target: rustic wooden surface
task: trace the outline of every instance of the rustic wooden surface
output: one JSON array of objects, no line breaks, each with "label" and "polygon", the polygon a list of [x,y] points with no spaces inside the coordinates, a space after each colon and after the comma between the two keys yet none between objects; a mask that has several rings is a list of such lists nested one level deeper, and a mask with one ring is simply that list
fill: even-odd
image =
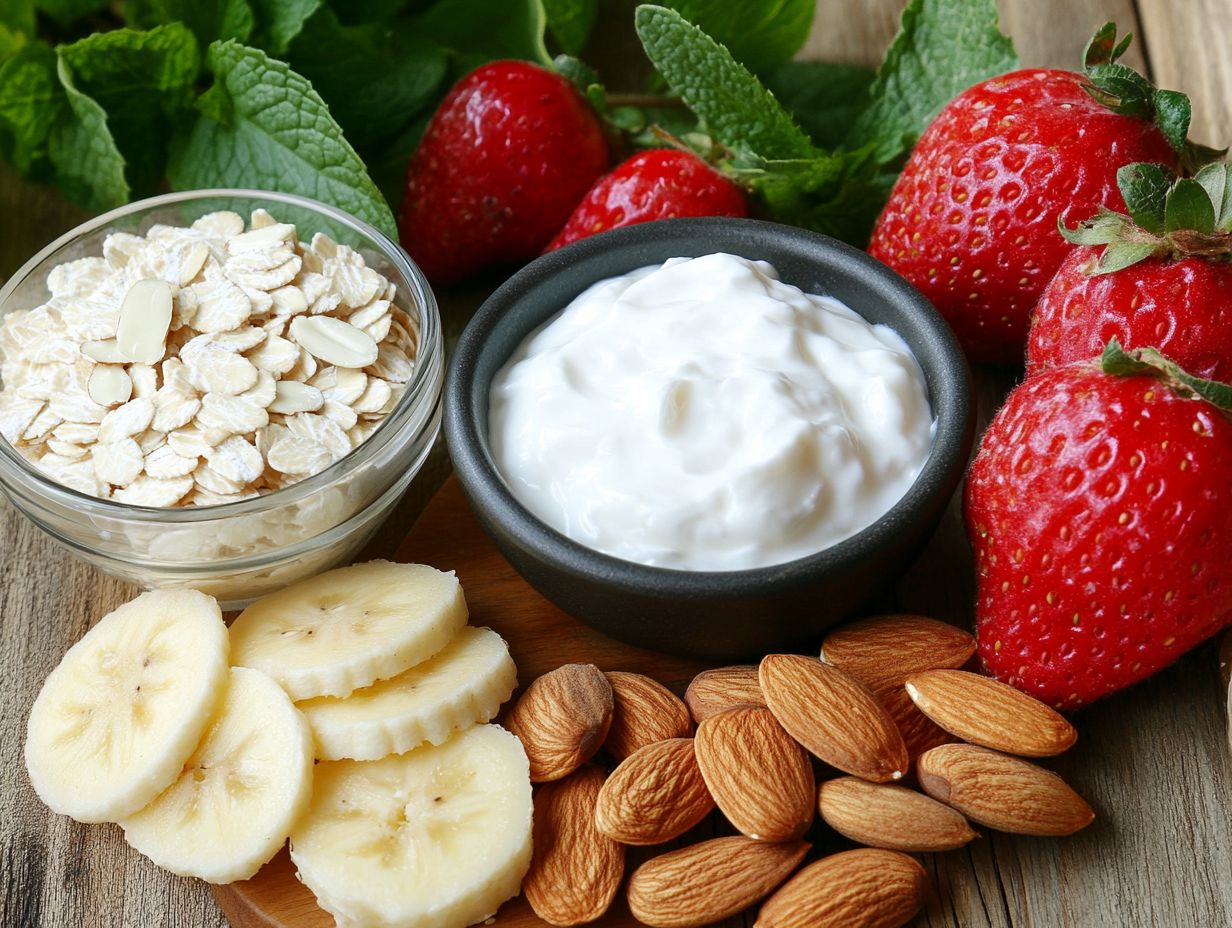
[{"label": "rustic wooden surface", "polygon": [[[1207,646],[1135,689],[1080,715],[1081,743],[1056,765],[1093,803],[1101,815],[1094,828],[1063,842],[990,835],[962,852],[927,857],[934,893],[917,925],[933,928],[1118,928],[1218,928],[1232,924],[1232,762],[1228,754],[1213,649]],[[0,501],[0,857],[0,925],[24,928],[226,928],[226,920],[204,884],[163,873],[124,845],[117,827],[80,825],[46,812],[29,787],[21,757],[26,715],[38,687],[65,649],[97,618],[132,594],[131,589],[76,562]],[[1026,63],[1072,67],[1093,27],[1110,18],[1141,37],[1129,60],[1166,85],[1190,92],[1195,104],[1194,137],[1223,146],[1232,134],[1232,20],[1225,0],[1001,0],[1002,22]],[[966,622],[971,600],[970,566],[954,507],[933,545],[896,590],[899,606]],[[818,18],[805,55],[873,65],[892,35],[902,0],[818,0]],[[29,255],[83,217],[52,194],[25,184],[0,164],[0,279],[13,272]],[[377,542],[377,551],[393,550],[416,505],[410,500]],[[1010,378],[982,373],[979,378],[984,416],[992,409]],[[446,313],[454,330],[475,298],[472,293],[451,301]]]}]

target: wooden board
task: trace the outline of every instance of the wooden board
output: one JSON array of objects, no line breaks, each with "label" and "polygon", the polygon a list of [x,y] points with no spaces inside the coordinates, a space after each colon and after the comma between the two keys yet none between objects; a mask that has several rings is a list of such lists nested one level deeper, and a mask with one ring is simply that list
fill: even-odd
[{"label": "wooden board", "polygon": [[[456,571],[467,597],[471,624],[494,628],[507,640],[523,685],[542,673],[569,662],[593,663],[605,670],[629,670],[649,674],[681,692],[692,677],[707,665],[624,645],[572,619],[533,590],[500,555],[474,519],[455,479],[451,477],[418,519],[395,559]],[[299,883],[286,851],[251,880],[214,889],[216,898],[234,928],[333,928],[333,919],[317,907],[310,891]],[[502,928],[529,928],[543,925],[521,897],[503,907],[493,924]],[[639,924],[625,911],[617,910],[597,924],[606,928],[623,928]]]}]

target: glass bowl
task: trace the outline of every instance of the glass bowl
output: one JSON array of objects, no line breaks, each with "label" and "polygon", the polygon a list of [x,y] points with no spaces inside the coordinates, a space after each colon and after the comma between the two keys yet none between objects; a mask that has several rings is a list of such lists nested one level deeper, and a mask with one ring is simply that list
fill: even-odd
[{"label": "glass bowl", "polygon": [[142,235],[154,224],[188,225],[205,213],[230,209],[247,218],[257,207],[266,209],[281,221],[296,223],[304,241],[320,230],[359,251],[366,263],[398,286],[395,302],[414,323],[417,348],[413,375],[401,400],[370,437],[324,471],[261,497],[209,507],[151,508],[101,499],[63,486],[33,467],[6,441],[0,438],[0,488],[20,512],[79,557],[102,570],[146,588],[195,588],[216,596],[226,608],[239,608],[256,597],[353,557],[388,515],[422,467],[440,431],[443,370],[443,344],[438,306],[424,276],[397,244],[371,226],[333,207],[300,196],[249,190],[220,189],[174,193],[135,202],[88,221],[48,245],[19,269],[0,291],[0,314],[34,308],[48,300],[47,275],[58,263],[101,253],[104,238],[115,231]]}]

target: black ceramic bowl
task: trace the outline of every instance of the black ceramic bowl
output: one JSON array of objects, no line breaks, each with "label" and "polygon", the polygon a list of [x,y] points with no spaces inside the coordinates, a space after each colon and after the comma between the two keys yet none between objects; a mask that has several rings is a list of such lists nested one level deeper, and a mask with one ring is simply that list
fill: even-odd
[{"label": "black ceramic bowl", "polygon": [[[567,612],[616,638],[654,649],[717,660],[741,658],[797,645],[847,616],[896,579],[928,540],[960,481],[974,434],[969,372],[965,359],[946,323],[918,291],[869,255],[832,239],[792,227],[759,221],[714,218],[672,220],[636,225],[595,236],[537,259],[512,277],[486,301],[462,335],[446,376],[444,426],[454,467],[478,519],[510,562],[533,586]],[[924,371],[937,426],[931,455],[911,489],[889,512],[859,534],[813,555],[764,568],[722,572],[685,571],[640,565],[589,549],[544,524],[513,497],[495,466],[489,448],[487,421],[490,383],[521,341],[594,282],[678,256],[697,256],[721,251],[771,262],[783,280],[809,292],[834,296],[874,323],[886,323],[905,339]]]}]

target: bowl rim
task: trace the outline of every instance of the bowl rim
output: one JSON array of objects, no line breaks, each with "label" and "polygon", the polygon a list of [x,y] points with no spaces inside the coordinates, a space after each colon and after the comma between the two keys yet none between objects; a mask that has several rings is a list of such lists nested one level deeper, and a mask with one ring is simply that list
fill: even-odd
[{"label": "bowl rim", "polygon": [[[208,199],[257,199],[309,210],[351,228],[372,240],[408,281],[419,312],[419,338],[414,369],[401,399],[370,437],[322,471],[280,489],[245,500],[208,506],[178,507],[141,506],[93,496],[63,485],[34,467],[6,441],[0,438],[0,478],[8,471],[43,497],[105,517],[160,523],[197,523],[243,515],[285,505],[324,490],[387,446],[403,429],[415,413],[442,391],[444,357],[442,326],[437,300],[424,274],[401,246],[371,224],[339,208],[302,195],[249,188],[204,188],[167,193],[130,202],[85,221],[54,239],[21,265],[0,289],[0,320],[4,318],[3,307],[12,294],[48,258],[80,237],[95,232],[124,217],[150,209]],[[434,418],[430,408],[424,424],[430,425]],[[4,480],[0,479],[0,488],[11,493]]]},{"label": "bowl rim", "polygon": [[[446,374],[444,428],[455,471],[481,521],[489,520],[556,568],[582,581],[601,580],[614,589],[634,594],[652,591],[660,598],[687,600],[723,596],[749,599],[817,583],[820,577],[841,574],[896,548],[904,524],[918,519],[932,507],[944,508],[960,481],[974,436],[974,407],[970,369],[953,332],[933,305],[905,279],[860,249],[816,232],[763,220],[710,217],[661,220],[623,227],[587,238],[537,258],[511,277],[485,301],[461,335]],[[820,265],[909,306],[928,330],[933,377],[920,358],[937,427],[928,457],[912,485],[887,512],[859,532],[818,552],[777,564],[729,571],[698,571],[645,565],[591,549],[549,526],[513,496],[491,457],[485,421],[480,428],[474,397],[477,368],[493,333],[508,310],[546,279],[570,267],[617,249],[633,249],[645,242],[708,241],[716,252],[736,244],[741,235],[763,236],[768,248],[791,242],[816,249]],[[536,323],[536,329],[552,318],[550,313]],[[936,497],[946,491],[940,507]]]}]

